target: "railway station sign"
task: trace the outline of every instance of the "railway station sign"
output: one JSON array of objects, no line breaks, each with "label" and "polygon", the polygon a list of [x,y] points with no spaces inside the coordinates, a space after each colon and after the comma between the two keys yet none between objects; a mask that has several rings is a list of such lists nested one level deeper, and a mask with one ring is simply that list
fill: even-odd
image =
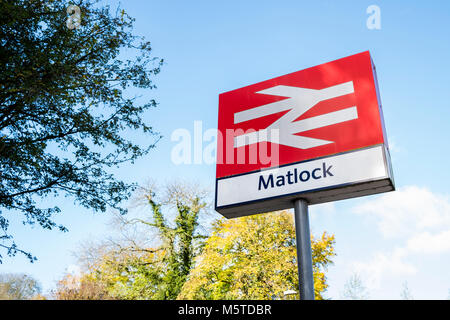
[{"label": "railway station sign", "polygon": [[369,52],[361,53],[223,93],[219,95],[219,107],[215,210],[228,218],[292,208],[294,199],[303,198],[310,204],[316,204],[395,190],[375,67]]}]

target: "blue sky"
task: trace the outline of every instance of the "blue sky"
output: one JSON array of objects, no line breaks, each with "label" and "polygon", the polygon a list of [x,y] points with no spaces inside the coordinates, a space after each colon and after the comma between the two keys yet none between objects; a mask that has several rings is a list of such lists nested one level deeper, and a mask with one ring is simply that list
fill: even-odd
[{"label": "blue sky", "polygon": [[[196,181],[205,187],[214,188],[215,164],[177,165],[171,162],[171,151],[177,142],[171,141],[172,131],[182,128],[193,131],[194,121],[202,121],[203,130],[217,128],[218,94],[230,90],[364,51],[369,49],[376,66],[397,190],[396,192],[310,207],[312,233],[319,236],[324,230],[335,235],[337,255],[328,271],[329,288],[326,297],[341,299],[345,284],[352,274],[358,274],[372,299],[399,299],[403,284],[407,283],[413,297],[417,299],[447,299],[450,294],[450,195],[448,184],[450,172],[448,167],[450,132],[448,125],[450,118],[450,58],[450,1],[228,1],[161,1],[127,0],[120,5],[135,19],[135,31],[152,42],[154,53],[166,62],[156,80],[158,89],[146,92],[144,97],[155,98],[160,105],[146,115],[148,120],[164,137],[150,154],[135,163],[122,166],[116,175],[127,180],[142,183],[149,178],[162,182],[177,178]],[[72,254],[86,239],[101,239],[109,230],[109,214],[94,214],[88,210],[75,206],[70,198],[43,200],[59,204],[64,212],[55,220],[68,226],[69,232],[49,231],[23,226],[13,219],[11,229],[18,244],[30,250],[39,260],[32,264],[19,255],[14,258],[6,258],[0,268],[0,272],[23,272],[31,274],[41,281],[45,290],[50,290],[67,269],[72,269],[76,262]],[[368,30],[366,8],[375,4],[381,9],[381,30]],[[118,1],[102,1],[114,7]]]}]

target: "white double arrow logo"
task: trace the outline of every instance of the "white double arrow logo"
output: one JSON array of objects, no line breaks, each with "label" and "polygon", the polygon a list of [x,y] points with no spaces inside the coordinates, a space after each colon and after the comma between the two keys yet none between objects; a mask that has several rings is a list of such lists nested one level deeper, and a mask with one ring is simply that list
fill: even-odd
[{"label": "white double arrow logo", "polygon": [[[335,142],[326,140],[300,136],[296,134],[314,129],[332,125],[358,118],[357,107],[355,106],[301,120],[294,121],[318,103],[325,100],[353,93],[354,92],[353,81],[348,82],[326,88],[320,90],[288,86],[280,85],[263,90],[255,93],[262,94],[280,96],[289,98],[236,113],[234,115],[234,123],[236,124],[284,111],[290,110],[280,118],[264,129],[237,136],[234,139],[234,147],[236,148],[255,143],[262,142],[272,142],[301,149],[307,149]],[[273,132],[278,132],[278,134],[273,134]]]}]

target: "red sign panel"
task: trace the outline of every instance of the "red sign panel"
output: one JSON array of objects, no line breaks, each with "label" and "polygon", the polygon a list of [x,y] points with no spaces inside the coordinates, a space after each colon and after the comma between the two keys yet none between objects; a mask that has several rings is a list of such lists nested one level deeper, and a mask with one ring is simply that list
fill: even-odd
[{"label": "red sign panel", "polygon": [[222,178],[247,173],[270,167],[274,167],[331,155],[379,144],[386,143],[378,94],[375,71],[369,52],[361,53],[272,79],[231,91],[219,95],[219,107],[217,163],[216,178]]}]

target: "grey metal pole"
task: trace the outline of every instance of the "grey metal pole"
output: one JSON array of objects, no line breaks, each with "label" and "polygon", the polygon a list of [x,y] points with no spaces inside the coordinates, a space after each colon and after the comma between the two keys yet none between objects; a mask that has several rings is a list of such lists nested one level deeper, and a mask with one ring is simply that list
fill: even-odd
[{"label": "grey metal pole", "polygon": [[314,283],[313,279],[312,256],[308,210],[308,204],[306,200],[302,199],[298,199],[294,201],[295,222],[296,232],[297,255],[298,267],[300,300],[314,300]]}]

